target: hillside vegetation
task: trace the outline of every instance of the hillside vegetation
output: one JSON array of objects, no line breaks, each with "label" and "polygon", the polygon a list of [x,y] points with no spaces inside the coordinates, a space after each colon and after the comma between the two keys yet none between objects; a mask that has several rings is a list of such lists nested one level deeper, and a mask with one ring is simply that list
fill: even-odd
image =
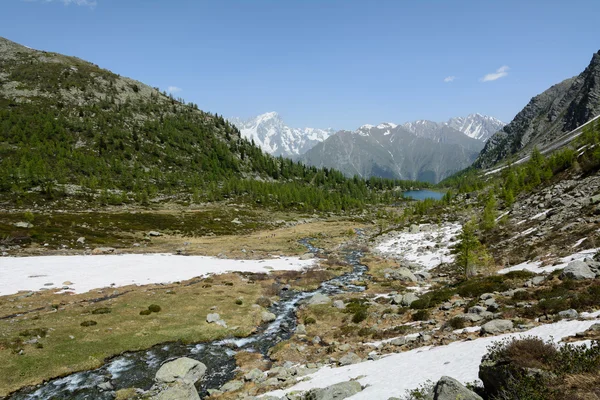
[{"label": "hillside vegetation", "polygon": [[96,204],[148,203],[152,199],[173,199],[189,202],[216,201],[233,197],[268,206],[306,210],[344,210],[360,208],[366,204],[393,200],[391,188],[419,186],[415,183],[375,179],[348,179],[336,170],[308,167],[290,160],[266,155],[253,143],[241,138],[239,130],[219,116],[201,111],[195,104],[189,104],[136,81],[118,75],[76,58],[33,50],[0,38],[0,196],[6,204],[26,205],[36,202],[68,198]]}]

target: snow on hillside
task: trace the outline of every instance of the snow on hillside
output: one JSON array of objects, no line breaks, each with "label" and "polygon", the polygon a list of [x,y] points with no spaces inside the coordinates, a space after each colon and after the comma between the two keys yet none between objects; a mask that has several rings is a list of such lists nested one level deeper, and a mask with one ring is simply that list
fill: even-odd
[{"label": "snow on hillside", "polygon": [[412,226],[409,231],[392,232],[388,233],[381,241],[376,248],[381,254],[402,258],[406,260],[420,265],[424,269],[430,269],[435,267],[442,263],[448,263],[453,261],[454,257],[451,253],[450,248],[455,240],[461,229],[461,225],[457,224],[448,223],[443,225],[426,224],[417,226]]},{"label": "snow on hillside", "polygon": [[477,381],[479,364],[489,345],[505,338],[523,336],[536,336],[546,340],[559,341],[563,338],[584,331],[599,320],[596,313],[591,315],[593,319],[582,321],[564,321],[540,326],[524,332],[481,338],[472,341],[456,342],[443,346],[418,348],[405,352],[389,355],[375,361],[369,361],[338,368],[324,367],[290,388],[271,392],[265,395],[280,397],[295,391],[305,391],[314,388],[323,388],[341,382],[356,379],[366,388],[361,392],[348,398],[354,400],[386,399],[392,397],[399,397],[405,394],[407,390],[415,389],[428,380],[435,382],[445,375],[450,376],[464,383]]},{"label": "snow on hillside", "polygon": [[239,260],[200,256],[178,256],[170,254],[129,254],[123,255],[46,256],[28,257],[3,257],[0,266],[0,296],[16,293],[20,291],[35,291],[43,289],[53,289],[67,287],[70,292],[83,293],[91,290],[110,286],[143,285],[147,284],[176,282],[210,274],[219,274],[231,271],[248,272],[268,272],[272,270],[297,270],[314,265],[315,259],[301,260],[297,257],[285,257],[262,260]]}]

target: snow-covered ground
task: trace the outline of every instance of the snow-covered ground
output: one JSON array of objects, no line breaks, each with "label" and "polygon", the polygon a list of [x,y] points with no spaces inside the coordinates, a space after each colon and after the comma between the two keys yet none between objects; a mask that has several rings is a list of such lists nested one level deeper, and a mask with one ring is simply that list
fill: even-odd
[{"label": "snow-covered ground", "polygon": [[250,272],[268,272],[272,270],[297,270],[314,265],[316,259],[302,260],[296,257],[285,257],[262,260],[245,260],[223,259],[201,256],[180,256],[168,254],[128,254],[122,255],[12,257],[0,258],[0,295],[6,295],[24,291],[69,287],[69,291],[80,293],[103,287],[175,282],[209,274],[217,274],[231,271]]},{"label": "snow-covered ground", "polygon": [[383,241],[377,246],[377,250],[383,254],[403,258],[408,261],[420,264],[425,269],[430,269],[435,267],[442,263],[452,262],[455,258],[450,252],[450,247],[461,229],[461,224],[455,224],[433,225],[419,225],[420,231],[415,233],[407,232],[396,232],[388,234],[388,238]]},{"label": "snow-covered ground", "polygon": [[[554,265],[542,267],[542,261],[529,261],[510,267],[502,269],[497,272],[500,274],[505,274],[512,271],[527,270],[537,274],[548,273],[558,269],[564,269],[571,261],[584,259],[593,257],[596,252],[600,250],[600,247],[595,249],[587,249],[559,259],[559,262]],[[577,247],[580,243],[582,242],[578,242]]]},{"label": "snow-covered ground", "polygon": [[471,341],[455,342],[445,346],[419,348],[409,351],[390,355],[375,361],[369,361],[338,368],[325,367],[309,376],[309,380],[300,382],[288,389],[271,392],[266,394],[281,397],[287,393],[325,387],[355,378],[364,386],[368,386],[361,392],[349,398],[355,400],[386,399],[393,396],[398,397],[430,380],[435,382],[446,374],[464,383],[472,382],[478,380],[478,370],[481,359],[490,344],[507,337],[535,335],[545,340],[558,341],[563,338],[585,330],[600,320],[594,319],[583,321],[564,321],[540,326],[519,334],[509,334],[482,338]]}]

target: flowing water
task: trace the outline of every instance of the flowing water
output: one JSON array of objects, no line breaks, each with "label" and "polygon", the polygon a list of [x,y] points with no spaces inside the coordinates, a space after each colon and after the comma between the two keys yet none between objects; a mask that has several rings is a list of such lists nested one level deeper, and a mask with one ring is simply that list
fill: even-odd
[{"label": "flowing water", "polygon": [[[105,400],[114,399],[114,391],[101,391],[98,386],[109,381],[114,390],[133,387],[147,390],[152,386],[154,377],[160,366],[166,361],[184,356],[201,361],[207,366],[206,376],[196,385],[201,396],[205,395],[208,388],[218,388],[226,382],[234,378],[236,366],[234,357],[237,351],[242,350],[261,353],[265,358],[269,349],[282,341],[290,338],[296,326],[296,309],[301,301],[317,293],[332,295],[344,292],[358,292],[365,289],[351,283],[356,280],[366,271],[366,267],[360,264],[361,253],[357,251],[346,251],[344,260],[352,266],[352,271],[322,283],[319,289],[310,292],[282,291],[279,302],[273,305],[270,309],[277,317],[275,321],[260,327],[257,332],[245,338],[237,339],[227,339],[204,343],[187,345],[180,343],[161,344],[144,351],[127,352],[112,359],[103,366],[95,370],[81,372],[57,379],[35,387],[23,389],[10,396],[10,400],[41,399],[72,399],[76,400],[91,399]],[[300,241],[310,252],[317,254],[322,252],[310,244],[308,239]]]}]

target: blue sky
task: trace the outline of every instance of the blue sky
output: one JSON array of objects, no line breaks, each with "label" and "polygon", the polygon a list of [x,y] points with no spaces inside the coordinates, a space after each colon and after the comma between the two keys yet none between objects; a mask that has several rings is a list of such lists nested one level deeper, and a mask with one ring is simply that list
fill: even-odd
[{"label": "blue sky", "polygon": [[0,35],[30,47],[77,56],[120,74],[163,89],[174,88],[175,95],[196,103],[203,109],[228,116],[247,117],[269,111],[278,111],[289,125],[354,129],[363,124],[389,121],[398,123],[418,119],[442,120],[475,112],[492,115],[509,122],[530,98],[564,79],[578,74],[588,65],[593,53],[600,49],[600,0],[514,0],[495,1],[373,0],[369,1],[339,0],[213,0],[0,0]]}]

